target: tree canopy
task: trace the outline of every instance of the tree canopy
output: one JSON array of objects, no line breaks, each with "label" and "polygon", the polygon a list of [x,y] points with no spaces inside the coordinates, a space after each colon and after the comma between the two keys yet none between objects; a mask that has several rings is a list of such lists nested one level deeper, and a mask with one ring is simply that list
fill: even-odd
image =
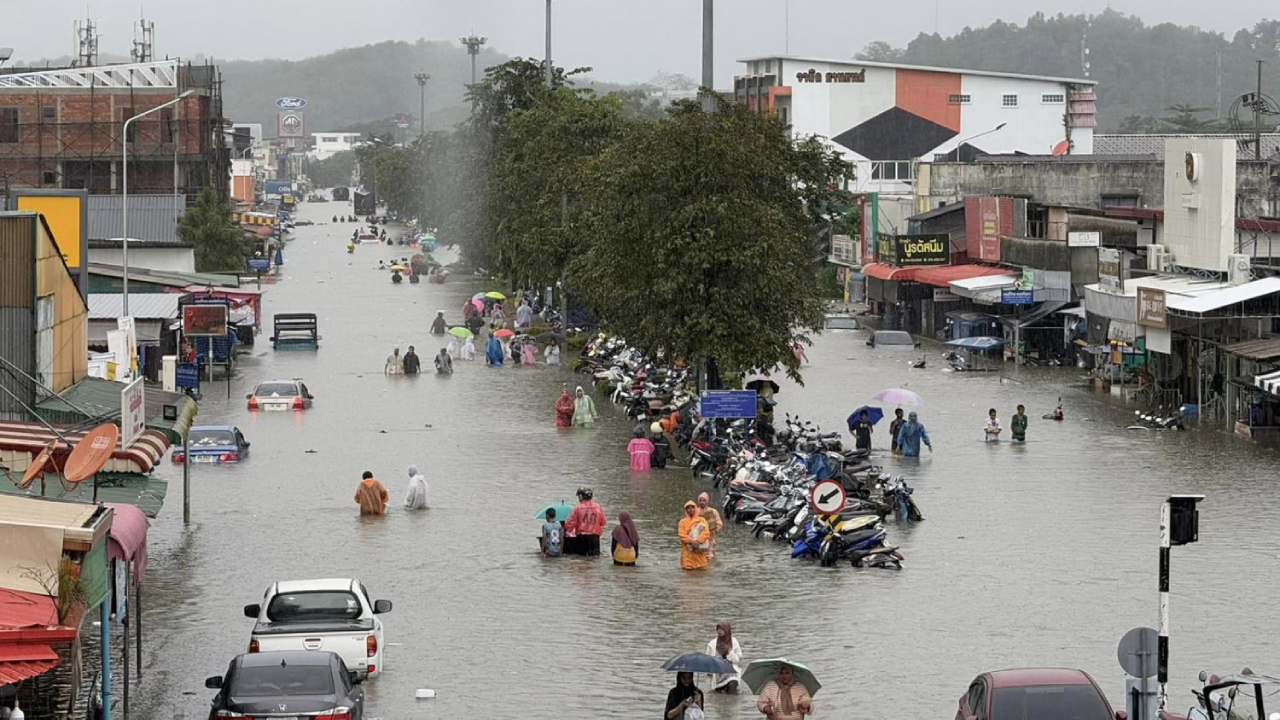
[{"label": "tree canopy", "polygon": [[230,207],[219,200],[214,189],[204,189],[197,197],[194,206],[186,210],[179,220],[177,230],[179,239],[194,246],[196,272],[237,272],[244,269],[246,245],[243,231],[233,223]]}]

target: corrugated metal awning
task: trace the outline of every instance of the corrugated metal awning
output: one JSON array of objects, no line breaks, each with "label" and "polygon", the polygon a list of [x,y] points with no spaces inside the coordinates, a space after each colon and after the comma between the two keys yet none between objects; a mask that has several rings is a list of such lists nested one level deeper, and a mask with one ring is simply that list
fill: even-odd
[{"label": "corrugated metal awning", "polygon": [[[11,472],[24,472],[36,456],[58,438],[48,427],[38,422],[0,422],[0,459]],[[170,444],[164,434],[156,430],[146,430],[129,448],[123,448],[117,440],[117,448],[102,469],[103,472],[145,474],[150,472],[163,457]],[[58,427],[59,431],[70,445],[60,442],[61,448],[54,453],[55,466],[61,468],[72,448],[88,434],[88,429],[77,429],[70,427]]]},{"label": "corrugated metal awning", "polygon": [[[129,314],[137,319],[149,319],[160,320],[175,319],[180,316],[179,304],[185,295],[168,293],[131,293],[129,300]],[[114,320],[125,315],[124,308],[123,295],[118,293],[90,293],[88,297],[89,320],[107,319]]]},{"label": "corrugated metal awning", "polygon": [[0,646],[0,686],[11,685],[49,672],[59,664],[60,658],[49,645],[41,643],[20,643]]},{"label": "corrugated metal awning", "polygon": [[1269,337],[1243,341],[1221,346],[1222,351],[1245,359],[1257,361],[1265,361],[1280,358],[1280,337]]}]

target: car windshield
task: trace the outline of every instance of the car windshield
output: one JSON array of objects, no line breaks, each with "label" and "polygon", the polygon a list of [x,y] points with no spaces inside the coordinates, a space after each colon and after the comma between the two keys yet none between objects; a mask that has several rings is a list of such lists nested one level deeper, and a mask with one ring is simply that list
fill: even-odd
[{"label": "car windshield", "polygon": [[297,384],[288,382],[265,382],[259,384],[256,389],[254,395],[260,397],[268,397],[274,395],[278,395],[284,397],[290,397],[298,395]]},{"label": "car windshield", "polygon": [[914,345],[914,341],[909,333],[902,331],[876,331],[874,341],[877,346],[884,345]]},{"label": "car windshield", "polygon": [[221,429],[193,429],[190,433],[189,441],[192,448],[234,445],[235,443],[233,433],[229,430]]},{"label": "car windshield", "polygon": [[993,695],[991,720],[1111,720],[1104,701],[1095,687],[1089,684],[1074,685],[1054,685],[996,688]]},{"label": "car windshield", "polygon": [[321,696],[334,694],[332,671],[327,665],[289,665],[283,663],[276,665],[243,667],[235,674],[230,693],[232,697]]},{"label": "car windshield", "polygon": [[346,620],[358,618],[362,612],[358,599],[353,593],[346,591],[313,591],[315,592],[283,593],[275,595],[269,604],[266,612],[268,619],[274,622],[305,620]]},{"label": "car windshield", "polygon": [[853,317],[835,315],[837,316],[827,316],[825,324],[828,329],[855,330],[859,328],[857,321]]}]

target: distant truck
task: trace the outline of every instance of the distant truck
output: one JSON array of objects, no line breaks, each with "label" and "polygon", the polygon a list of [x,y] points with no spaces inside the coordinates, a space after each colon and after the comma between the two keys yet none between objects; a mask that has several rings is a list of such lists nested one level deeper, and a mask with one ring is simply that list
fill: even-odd
[{"label": "distant truck", "polygon": [[376,214],[376,196],[372,191],[368,192],[364,192],[356,191],[354,195],[354,214],[361,216],[373,215]]},{"label": "distant truck", "polygon": [[346,187],[338,186],[340,187],[334,187],[331,191],[331,196],[334,201],[348,201],[350,198],[350,190]]},{"label": "distant truck", "polygon": [[361,677],[374,677],[383,671],[384,630],[379,615],[393,610],[390,600],[372,600],[363,584],[353,579],[316,579],[278,582],[267,588],[262,604],[251,604],[244,607],[245,616],[256,620],[249,646],[249,653],[286,650],[323,650],[337,653],[351,670]]}]

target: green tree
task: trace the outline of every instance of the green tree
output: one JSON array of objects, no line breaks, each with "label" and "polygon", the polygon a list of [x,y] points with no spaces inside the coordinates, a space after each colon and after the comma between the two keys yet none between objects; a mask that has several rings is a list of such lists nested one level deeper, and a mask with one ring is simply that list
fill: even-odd
[{"label": "green tree", "polygon": [[889,43],[884,41],[874,41],[868,44],[856,55],[860,59],[869,61],[888,62],[896,62],[901,61],[905,53],[904,49],[896,48]]},{"label": "green tree", "polygon": [[194,246],[196,272],[238,272],[244,269],[247,248],[243,231],[234,224],[230,207],[218,199],[217,194],[213,189],[205,189],[198,195],[194,206],[187,209],[178,222],[177,231],[179,239]]},{"label": "green tree", "polygon": [[730,104],[711,114],[702,113],[696,103],[675,104],[666,119],[637,125],[604,151],[592,165],[584,183],[586,236],[592,240],[571,267],[570,283],[616,332],[650,351],[661,351],[707,369],[707,383],[714,387],[720,371],[783,368],[793,377],[800,377],[790,343],[822,324],[824,307],[816,278],[814,255],[819,236],[818,208],[835,203],[839,179],[852,173],[848,165],[814,138],[793,141],[787,128],[779,119]]},{"label": "green tree", "polygon": [[307,176],[315,186],[325,188],[350,185],[356,166],[357,159],[355,153],[351,151],[341,151],[323,160],[308,161],[306,172]]},{"label": "green tree", "polygon": [[1160,119],[1167,131],[1182,133],[1197,133],[1214,132],[1218,130],[1220,125],[1216,120],[1199,118],[1200,113],[1210,112],[1211,108],[1205,107],[1197,107],[1184,103],[1179,103],[1166,108],[1167,115]]}]

